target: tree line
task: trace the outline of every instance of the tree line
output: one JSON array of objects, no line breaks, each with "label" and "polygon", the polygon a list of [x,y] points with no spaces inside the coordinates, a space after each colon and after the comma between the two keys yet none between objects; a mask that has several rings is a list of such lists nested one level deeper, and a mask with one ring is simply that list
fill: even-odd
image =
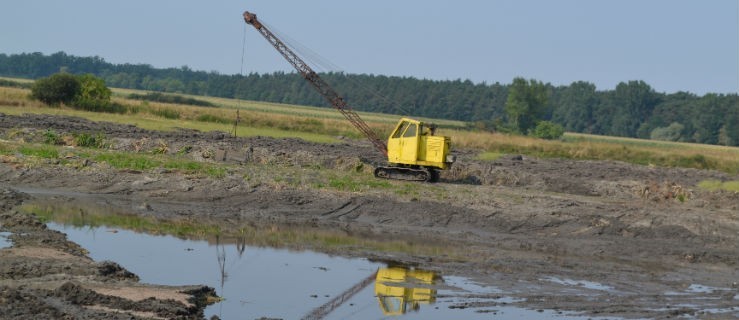
[{"label": "tree line", "polygon": [[[687,92],[659,93],[642,80],[620,82],[613,90],[597,90],[594,84],[582,81],[562,86],[517,78],[510,84],[492,83],[474,83],[468,80],[448,80],[444,81],[366,74],[325,73],[320,75],[347,99],[350,105],[357,110],[399,114],[466,121],[481,129],[510,130],[512,123],[528,125],[532,120],[546,120],[564,127],[567,131],[616,136],[739,146],[739,97],[735,94],[718,94],[710,93],[700,96]],[[125,88],[317,106],[328,105],[298,74],[279,72],[269,74],[227,75],[216,72],[195,71],[186,66],[178,68],[156,68],[146,64],[112,64],[99,57],[79,57],[59,52],[49,55],[38,53],[0,54],[0,75],[36,79],[62,71],[74,74],[92,74],[104,79],[108,86]],[[512,91],[515,98],[528,87],[533,87],[536,95],[527,97],[542,103],[534,108],[508,101],[529,101],[525,99],[508,99]]]}]

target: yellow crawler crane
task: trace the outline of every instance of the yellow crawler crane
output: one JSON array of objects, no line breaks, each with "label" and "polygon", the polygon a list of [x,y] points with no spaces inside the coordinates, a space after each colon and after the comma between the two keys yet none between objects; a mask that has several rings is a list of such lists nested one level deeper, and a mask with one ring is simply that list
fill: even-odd
[{"label": "yellow crawler crane", "polygon": [[432,124],[427,125],[420,121],[405,118],[401,119],[388,139],[386,143],[369,127],[335,90],[330,86],[291,49],[258,20],[256,14],[246,11],[243,15],[245,22],[253,26],[298,72],[309,83],[335,108],[360,131],[364,134],[377,150],[387,157],[388,165],[377,167],[374,173],[376,177],[390,179],[433,182],[439,179],[439,170],[447,170],[456,159],[450,153],[451,142],[449,137],[435,135],[436,127]]}]

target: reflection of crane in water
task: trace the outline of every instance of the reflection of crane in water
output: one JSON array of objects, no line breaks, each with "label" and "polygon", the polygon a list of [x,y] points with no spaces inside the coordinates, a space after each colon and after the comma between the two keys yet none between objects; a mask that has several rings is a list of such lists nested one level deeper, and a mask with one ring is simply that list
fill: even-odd
[{"label": "reflection of crane in water", "polygon": [[428,287],[434,283],[435,275],[433,272],[423,270],[398,267],[381,268],[377,274],[375,285],[375,294],[382,309],[385,315],[400,315],[404,314],[408,311],[419,311],[421,303],[428,304],[435,302],[436,290]]},{"label": "reflection of crane in water", "polygon": [[379,269],[353,286],[322,305],[313,310],[301,319],[306,320],[316,320],[324,318],[370,284],[375,282],[375,293],[384,315],[401,315],[409,311],[418,311],[421,303],[435,303],[436,290],[428,287],[433,284],[436,274],[430,271],[400,267],[379,268]]},{"label": "reflection of crane in water", "polygon": [[375,280],[378,273],[378,270],[364,279],[319,307],[313,310],[302,318],[302,320],[318,320],[324,318],[337,308],[356,294],[365,288]]}]

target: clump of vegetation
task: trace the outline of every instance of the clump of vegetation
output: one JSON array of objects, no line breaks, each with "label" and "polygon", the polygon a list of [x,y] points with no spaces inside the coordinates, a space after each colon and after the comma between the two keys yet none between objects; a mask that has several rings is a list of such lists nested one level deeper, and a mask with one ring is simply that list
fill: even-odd
[{"label": "clump of vegetation", "polygon": [[210,114],[202,114],[198,116],[197,115],[196,120],[202,122],[209,122],[227,124],[233,123],[233,120],[228,119],[223,117]]},{"label": "clump of vegetation", "polygon": [[487,151],[489,152],[483,152],[479,154],[475,157],[475,159],[485,161],[493,161],[498,159],[504,155],[504,154],[496,152],[491,152]]},{"label": "clump of vegetation", "polygon": [[43,102],[49,105],[58,105],[62,103],[67,104],[71,103],[79,93],[81,90],[80,80],[73,75],[66,73],[57,73],[49,77],[36,80],[31,89],[31,96],[32,98]]},{"label": "clump of vegetation", "polygon": [[105,135],[101,133],[94,135],[87,133],[80,133],[78,134],[74,134],[74,141],[75,145],[80,147],[99,148],[106,148],[106,142]]},{"label": "clump of vegetation", "polygon": [[9,80],[5,79],[0,79],[0,86],[5,87],[29,89],[33,86],[32,85],[31,83],[27,83],[16,81]]},{"label": "clump of vegetation", "polygon": [[666,182],[661,184],[653,182],[642,187],[639,191],[639,195],[644,199],[645,199],[657,202],[665,201],[674,199],[680,202],[684,202],[692,197],[692,191],[683,187],[683,186],[673,182],[673,183]]},{"label": "clump of vegetation", "polygon": [[561,138],[564,134],[565,130],[561,125],[548,121],[540,121],[536,126],[533,132],[533,136],[544,139],[551,140],[557,139]]},{"label": "clump of vegetation", "polygon": [[117,103],[111,102],[111,91],[105,84],[104,80],[90,74],[78,75],[74,75],[67,73],[57,73],[45,78],[41,78],[35,81],[31,88],[31,97],[48,105],[54,106],[64,104],[73,108],[88,111],[114,113],[127,113],[127,107]]},{"label": "clump of vegetation", "polygon": [[516,132],[524,134],[534,129],[535,125],[539,120],[543,119],[546,112],[547,99],[547,90],[545,85],[541,82],[532,79],[528,81],[523,78],[516,77],[510,87],[508,96],[505,105],[505,110],[508,116],[510,126]]},{"label": "clump of vegetation", "polygon": [[44,133],[44,143],[47,144],[55,145],[62,144],[63,140],[60,135],[55,132],[55,131],[51,129],[47,129]]},{"label": "clump of vegetation", "polygon": [[650,135],[650,139],[654,140],[673,141],[678,141],[681,137],[684,126],[677,122],[672,122],[669,126],[656,128],[652,131]]},{"label": "clump of vegetation", "polygon": [[49,146],[41,146],[28,145],[24,145],[18,148],[19,153],[25,156],[29,156],[47,159],[55,159],[59,158],[59,153],[56,147]]},{"label": "clump of vegetation", "polygon": [[216,105],[210,102],[193,98],[186,97],[178,95],[166,94],[156,92],[144,94],[137,94],[133,93],[128,95],[129,99],[157,102],[176,104],[180,104],[200,106],[209,107],[217,107]]},{"label": "clump of vegetation", "polygon": [[724,181],[724,182],[717,180],[704,180],[699,183],[698,186],[700,188],[711,191],[724,190],[728,191],[739,192],[739,181]]},{"label": "clump of vegetation", "polygon": [[165,154],[169,152],[169,148],[168,144],[164,141],[160,139],[157,143],[157,145],[152,152],[155,154]]},{"label": "clump of vegetation", "polygon": [[150,113],[167,119],[179,119],[181,114],[177,111],[171,109],[165,108],[161,108],[159,109],[154,109],[150,110]]}]

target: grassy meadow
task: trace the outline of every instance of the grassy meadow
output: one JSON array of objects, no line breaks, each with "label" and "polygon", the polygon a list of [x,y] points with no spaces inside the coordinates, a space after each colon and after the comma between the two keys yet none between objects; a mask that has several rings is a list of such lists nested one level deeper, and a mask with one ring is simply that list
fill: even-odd
[{"label": "grassy meadow", "polygon": [[[205,107],[135,100],[126,98],[131,93],[144,94],[143,90],[113,89],[114,101],[126,106],[126,113],[100,113],[77,110],[63,106],[50,107],[28,98],[30,90],[16,87],[0,87],[0,112],[8,114],[38,113],[81,117],[95,121],[108,121],[135,125],[145,129],[166,130],[185,128],[207,131],[233,132],[238,111],[239,122],[235,134],[241,136],[295,137],[314,142],[327,143],[338,142],[340,137],[363,139],[360,133],[334,109],[186,95],[181,96],[209,102],[217,107]],[[452,137],[452,149],[476,150],[479,160],[493,160],[505,154],[523,154],[538,157],[551,157],[590,160],[614,160],[646,165],[720,170],[732,174],[739,174],[739,148],[719,146],[566,133],[561,140],[545,140],[529,137],[470,130],[463,122],[433,119],[421,119],[436,123],[440,128],[438,133]],[[394,127],[400,116],[385,114],[359,112],[361,117],[382,136],[387,136]]]}]

